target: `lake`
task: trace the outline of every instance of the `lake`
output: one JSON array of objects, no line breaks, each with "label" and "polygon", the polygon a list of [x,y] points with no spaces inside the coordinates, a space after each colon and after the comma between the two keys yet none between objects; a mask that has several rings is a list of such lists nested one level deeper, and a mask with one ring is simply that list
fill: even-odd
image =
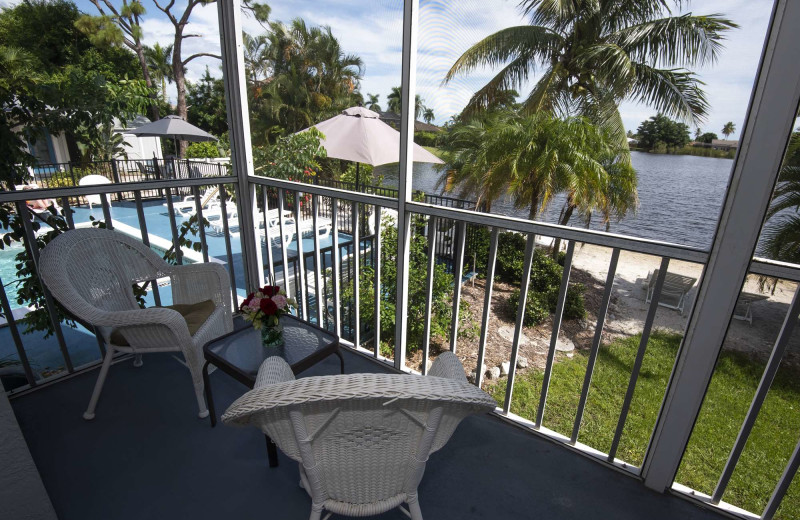
[{"label": "lake", "polygon": [[[610,232],[707,249],[710,248],[734,160],[681,155],[651,154],[640,152],[631,152],[633,164],[638,174],[638,189],[640,204],[637,212],[626,216],[619,222],[611,221]],[[438,194],[443,192],[435,187],[440,174],[432,164],[415,163],[413,171],[413,189]],[[491,212],[518,217],[527,218],[528,209],[516,210],[511,201],[506,199],[493,203]],[[555,224],[565,200],[564,195],[554,198],[539,220]],[[397,165],[387,165],[375,168],[376,174],[383,174],[385,185],[397,187]],[[604,230],[605,226],[598,217],[591,225],[591,229]],[[571,226],[583,226],[582,222],[573,219]]]}]

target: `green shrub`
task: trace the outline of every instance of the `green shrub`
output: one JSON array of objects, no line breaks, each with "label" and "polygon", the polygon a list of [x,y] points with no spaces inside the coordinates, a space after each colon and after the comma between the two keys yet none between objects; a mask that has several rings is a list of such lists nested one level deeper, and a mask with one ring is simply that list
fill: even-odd
[{"label": "green shrub", "polygon": [[[534,326],[540,324],[552,313],[556,310],[559,286],[555,286],[543,291],[529,290],[523,321],[524,326]],[[568,287],[563,316],[564,320],[585,318],[585,310],[583,293],[586,288],[581,284],[575,284]],[[515,319],[516,311],[519,303],[520,291],[516,290],[508,297],[509,311]]]},{"label": "green shrub", "polygon": [[421,146],[428,146],[433,147],[437,145],[438,139],[439,137],[437,133],[420,131],[421,132],[415,132],[414,137],[414,142]]},{"label": "green shrub", "polygon": [[208,141],[206,142],[194,142],[189,144],[186,150],[186,158],[192,159],[207,158],[215,158],[220,157],[219,149],[215,143]]},{"label": "green shrub", "polygon": [[[470,262],[469,266],[485,277],[487,270],[488,256],[490,245],[491,235],[487,227],[470,224],[467,227],[467,235],[465,249],[465,261]],[[472,267],[473,258],[476,265]]]},{"label": "green shrub", "polygon": [[[388,357],[393,356],[397,294],[396,290],[397,272],[397,230],[395,220],[386,216],[381,223],[381,241],[382,245],[380,323],[382,344],[381,349],[382,354]],[[420,233],[414,233],[411,238],[409,272],[407,350],[409,354],[420,348],[423,340],[427,295],[427,266],[428,262],[427,241]],[[434,275],[430,336],[444,336],[448,334],[452,315],[453,274],[447,273],[444,264],[436,264]],[[362,260],[360,275],[360,318],[362,326],[373,327],[374,317],[374,270]],[[343,314],[347,313],[354,300],[354,286],[350,282],[343,287],[341,297],[343,304]],[[420,224],[414,221],[422,218],[416,217],[411,222],[415,228]],[[466,302],[462,302],[462,309],[466,308]]]},{"label": "green shrub", "polygon": [[[545,295],[535,292],[529,292],[528,298],[526,302],[525,313],[523,319],[523,324],[527,326],[532,326],[537,325],[545,320],[549,316],[550,312]],[[508,303],[509,313],[516,319],[516,314],[519,303],[520,291],[516,290],[508,297]]]},{"label": "green shrub", "polygon": [[[524,321],[524,325],[531,326],[539,324],[556,309],[558,293],[563,273],[563,266],[566,254],[561,251],[557,256],[557,260],[553,260],[545,250],[535,249],[532,261],[530,285]],[[521,282],[525,262],[526,236],[515,232],[499,233],[495,276],[496,280],[515,285]],[[475,226],[468,231],[469,237],[466,253],[470,259],[474,256],[478,273],[486,275],[491,238],[488,228]],[[563,317],[567,319],[579,319],[586,316],[583,293],[586,288],[581,284],[571,284],[567,292]],[[519,300],[519,291],[515,291],[509,298],[509,314],[513,320],[516,315],[516,310]]]},{"label": "green shrub", "polygon": [[510,283],[519,283],[524,267],[524,255],[526,244],[526,237],[518,233],[508,232],[499,234],[498,243],[497,260],[495,270],[495,275],[499,280]]}]

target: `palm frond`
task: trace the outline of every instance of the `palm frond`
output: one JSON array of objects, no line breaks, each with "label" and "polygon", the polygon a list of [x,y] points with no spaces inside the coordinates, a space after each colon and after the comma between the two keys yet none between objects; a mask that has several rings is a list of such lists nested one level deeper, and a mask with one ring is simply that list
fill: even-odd
[{"label": "palm frond", "polygon": [[620,29],[608,36],[606,40],[623,48],[634,61],[646,62],[653,66],[672,67],[701,66],[711,63],[715,63],[723,46],[726,31],[739,27],[737,24],[717,14],[698,16],[686,14],[648,21]]},{"label": "palm frond", "polygon": [[448,83],[457,75],[467,73],[480,66],[488,66],[492,67],[504,64],[508,61],[522,59],[532,67],[540,60],[547,58],[551,52],[563,44],[563,37],[556,32],[546,27],[538,26],[517,26],[503,29],[485,38],[472,46],[459,57],[447,73],[442,84]]},{"label": "palm frond", "polygon": [[675,0],[601,0],[601,10],[604,14],[603,18],[604,28],[610,33],[625,27],[637,24],[672,14],[671,5],[679,9],[689,1]]},{"label": "palm frond", "polygon": [[800,216],[796,215],[784,215],[770,220],[765,227],[762,233],[762,240],[759,246],[759,254],[775,260],[797,263],[800,258]]},{"label": "palm frond", "polygon": [[600,6],[599,0],[522,0],[519,5],[522,14],[529,17],[533,25],[544,25],[564,29],[568,28],[579,15],[588,16],[596,12]]},{"label": "palm frond", "polygon": [[469,101],[463,110],[462,114],[469,116],[485,109],[493,104],[509,90],[518,88],[526,82],[532,69],[533,62],[526,56],[520,56],[509,63],[501,70],[485,85],[476,92]]},{"label": "palm frond", "polygon": [[635,63],[635,78],[631,88],[630,97],[635,101],[642,102],[667,115],[687,121],[691,121],[694,126],[699,126],[704,123],[709,107],[705,94],[699,86],[705,84],[692,72],[681,69],[659,69],[640,63]]},{"label": "palm frond", "polygon": [[569,115],[571,104],[569,96],[563,87],[565,82],[563,66],[557,64],[545,72],[522,104],[522,111],[526,114],[533,114],[541,111],[545,111],[565,117]]}]

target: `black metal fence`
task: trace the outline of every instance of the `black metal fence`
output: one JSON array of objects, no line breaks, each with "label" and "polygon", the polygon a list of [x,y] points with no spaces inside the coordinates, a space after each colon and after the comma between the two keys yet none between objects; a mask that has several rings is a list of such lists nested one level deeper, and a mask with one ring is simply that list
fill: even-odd
[{"label": "black metal fence", "polygon": [[[116,159],[109,161],[78,162],[41,164],[30,169],[31,177],[29,184],[41,188],[60,188],[82,185],[82,180],[91,175],[103,177],[111,183],[142,182],[152,180],[183,179],[228,176],[228,165],[216,162],[188,159],[166,158],[164,159],[140,159],[132,160]],[[163,190],[145,190],[140,193],[145,198],[163,196]],[[132,192],[122,192],[117,194],[118,200],[133,198]],[[180,194],[189,194],[189,188],[176,188]]]}]

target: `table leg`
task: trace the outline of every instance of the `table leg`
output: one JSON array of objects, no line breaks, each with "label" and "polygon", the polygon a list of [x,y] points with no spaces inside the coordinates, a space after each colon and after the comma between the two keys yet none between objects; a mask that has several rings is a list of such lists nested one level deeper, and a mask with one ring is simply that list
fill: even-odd
[{"label": "table leg", "polygon": [[341,375],[345,373],[344,361],[343,357],[338,349],[334,352],[338,357],[340,361],[340,367]]},{"label": "table leg", "polygon": [[269,467],[273,468],[278,466],[277,451],[276,445],[269,436],[265,435],[265,438],[267,446],[267,450]]},{"label": "table leg", "polygon": [[203,377],[205,395],[209,411],[209,415],[211,422],[211,428],[215,427],[216,423],[216,418],[212,395],[209,378],[208,369],[209,363],[207,360],[204,365],[202,373]]}]

